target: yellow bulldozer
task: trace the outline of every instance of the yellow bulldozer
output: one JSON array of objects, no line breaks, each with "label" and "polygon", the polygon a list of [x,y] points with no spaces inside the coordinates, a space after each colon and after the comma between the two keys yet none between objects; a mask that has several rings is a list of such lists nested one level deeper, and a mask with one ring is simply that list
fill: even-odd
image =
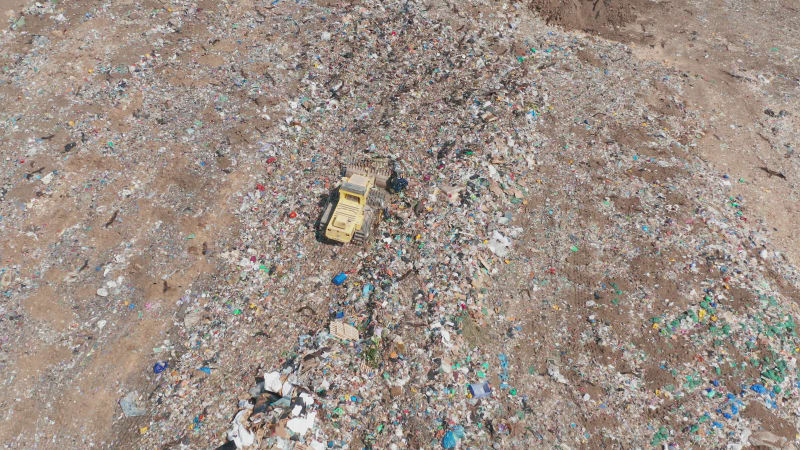
[{"label": "yellow bulldozer", "polygon": [[380,221],[387,194],[386,187],[392,172],[387,159],[352,162],[344,167],[341,183],[337,189],[338,195],[332,195],[328,201],[320,220],[320,231],[324,231],[324,237],[332,241],[347,243],[363,244],[370,236],[373,226]]}]

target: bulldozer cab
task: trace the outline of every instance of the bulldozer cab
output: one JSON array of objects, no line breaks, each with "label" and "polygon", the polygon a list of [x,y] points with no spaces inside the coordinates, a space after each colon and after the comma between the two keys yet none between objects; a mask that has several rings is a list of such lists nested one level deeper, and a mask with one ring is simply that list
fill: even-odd
[{"label": "bulldozer cab", "polygon": [[340,202],[343,197],[346,202],[353,202],[359,205],[364,205],[368,191],[371,186],[371,178],[359,174],[355,174],[347,178],[343,178],[340,190]]},{"label": "bulldozer cab", "polygon": [[346,243],[351,241],[355,233],[361,229],[363,223],[366,200],[374,178],[358,174],[353,174],[349,177],[343,178],[339,191],[339,198],[334,212],[326,228],[326,237],[341,242]]}]

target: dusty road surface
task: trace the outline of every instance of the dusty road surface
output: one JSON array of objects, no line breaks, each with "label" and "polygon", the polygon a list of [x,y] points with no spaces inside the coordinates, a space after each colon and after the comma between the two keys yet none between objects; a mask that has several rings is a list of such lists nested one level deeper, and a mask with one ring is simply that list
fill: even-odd
[{"label": "dusty road surface", "polygon": [[[560,1],[503,2],[419,1],[0,1],[0,414],[0,440],[6,448],[315,448],[623,448],[652,446],[794,448],[800,444],[800,393],[798,320],[800,245],[800,139],[800,6],[794,1]],[[389,195],[384,219],[363,246],[335,246],[318,238],[317,223],[347,158],[389,157],[408,187]],[[345,341],[329,332],[331,322],[355,326],[359,338]],[[340,272],[348,276],[340,287],[330,281]]]}]

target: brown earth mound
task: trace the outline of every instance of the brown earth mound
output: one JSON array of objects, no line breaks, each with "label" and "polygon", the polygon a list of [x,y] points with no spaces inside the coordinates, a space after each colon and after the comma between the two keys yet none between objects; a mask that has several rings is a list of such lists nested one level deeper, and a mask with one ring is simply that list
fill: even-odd
[{"label": "brown earth mound", "polygon": [[636,7],[639,2],[628,0],[532,0],[528,6],[546,20],[548,24],[560,25],[566,29],[575,29],[592,32],[600,32],[614,29],[632,22],[636,17]]}]

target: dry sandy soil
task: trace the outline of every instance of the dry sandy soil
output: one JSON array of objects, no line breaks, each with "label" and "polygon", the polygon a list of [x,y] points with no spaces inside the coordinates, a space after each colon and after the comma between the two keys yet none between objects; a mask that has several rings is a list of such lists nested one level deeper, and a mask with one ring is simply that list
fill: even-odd
[{"label": "dry sandy soil", "polygon": [[[797,264],[800,253],[800,235],[793,225],[797,212],[797,181],[779,182],[760,168],[766,167],[790,174],[796,166],[793,131],[799,119],[795,118],[781,132],[770,124],[771,116],[764,111],[787,111],[796,101],[798,73],[797,59],[798,39],[796,31],[800,25],[794,19],[799,10],[797,4],[787,1],[763,2],[732,2],[726,1],[692,2],[677,1],[647,2],[579,1],[569,2],[533,0],[531,7],[550,22],[630,43],[635,57],[660,63],[692,74],[699,79],[683,97],[687,108],[700,112],[706,127],[704,136],[698,149],[706,160],[735,179],[742,178],[749,181],[743,192],[757,212],[775,231],[774,242],[786,251],[792,263]],[[775,73],[774,78],[758,80],[744,74],[761,71]],[[755,53],[751,51],[755,46],[767,51]]]},{"label": "dry sandy soil", "polygon": [[[170,4],[149,0],[102,3],[94,1],[47,3],[37,15],[31,1],[0,0],[0,17],[4,31],[0,47],[1,153],[0,288],[0,359],[3,381],[0,385],[0,441],[12,448],[131,448],[143,446],[141,429],[150,420],[122,418],[117,400],[128,391],[152,392],[152,348],[180,341],[179,301],[187,292],[214,288],[222,253],[237,247],[243,225],[231,201],[257,182],[263,167],[243,167],[237,160],[237,146],[253,145],[267,130],[280,126],[283,117],[273,105],[299,91],[300,81],[279,83],[266,94],[232,96],[231,102],[241,102],[249,121],[234,126],[216,113],[213,105],[197,104],[191,116],[213,130],[206,135],[216,148],[205,148],[159,131],[158,124],[176,120],[175,106],[157,90],[131,92],[110,100],[94,94],[111,85],[123,90],[127,73],[113,69],[140,64],[144,69],[157,32],[143,37],[142,23],[182,29],[159,42],[161,55],[176,55],[177,63],[157,70],[155,77],[185,93],[185,103],[193,91],[219,85],[221,74],[208,70],[197,76],[193,68],[221,68],[226,56],[262,42],[288,42],[274,50],[289,55],[303,47],[280,31],[232,40],[214,40],[214,31],[202,23],[170,22]],[[640,102],[666,116],[691,113],[698,132],[686,138],[696,143],[688,152],[706,162],[712,173],[727,174],[747,208],[748,221],[760,224],[772,251],[780,251],[781,265],[800,265],[800,202],[798,136],[800,125],[800,6],[794,1],[687,1],[535,0],[520,7],[522,17],[538,17],[589,42],[618,42],[628,45],[624,57],[648,67],[660,66],[686,75],[686,89],[678,94],[657,80],[637,93]],[[225,27],[253,10],[268,12],[269,2],[199,2],[199,9],[227,17]],[[774,433],[794,441],[796,424],[752,407],[753,422]],[[577,54],[586,67],[604,68],[611,63],[590,50]],[[798,301],[796,286],[775,276],[786,301]],[[627,129],[617,137],[637,147],[647,138]],[[433,6],[469,14],[470,4],[431,2]],[[704,199],[685,191],[684,200],[700,209]],[[124,280],[121,292],[99,295],[99,289],[115,290],[114,277]],[[530,332],[546,343],[548,327],[535,327]],[[198,438],[190,446],[210,448],[219,443]],[[141,147],[119,150],[120,143],[135,138]],[[633,85],[641,81],[637,72],[621,74]],[[57,170],[51,185],[43,184],[42,177]],[[530,360],[545,374],[545,360]],[[647,283],[644,270],[630,278]],[[652,386],[665,385],[649,372]],[[193,126],[191,120],[175,127],[175,131]],[[327,249],[316,249],[320,258],[327,258]],[[315,209],[302,216],[313,222]],[[242,70],[265,71],[251,65]],[[114,12],[114,22],[103,13]]]}]

